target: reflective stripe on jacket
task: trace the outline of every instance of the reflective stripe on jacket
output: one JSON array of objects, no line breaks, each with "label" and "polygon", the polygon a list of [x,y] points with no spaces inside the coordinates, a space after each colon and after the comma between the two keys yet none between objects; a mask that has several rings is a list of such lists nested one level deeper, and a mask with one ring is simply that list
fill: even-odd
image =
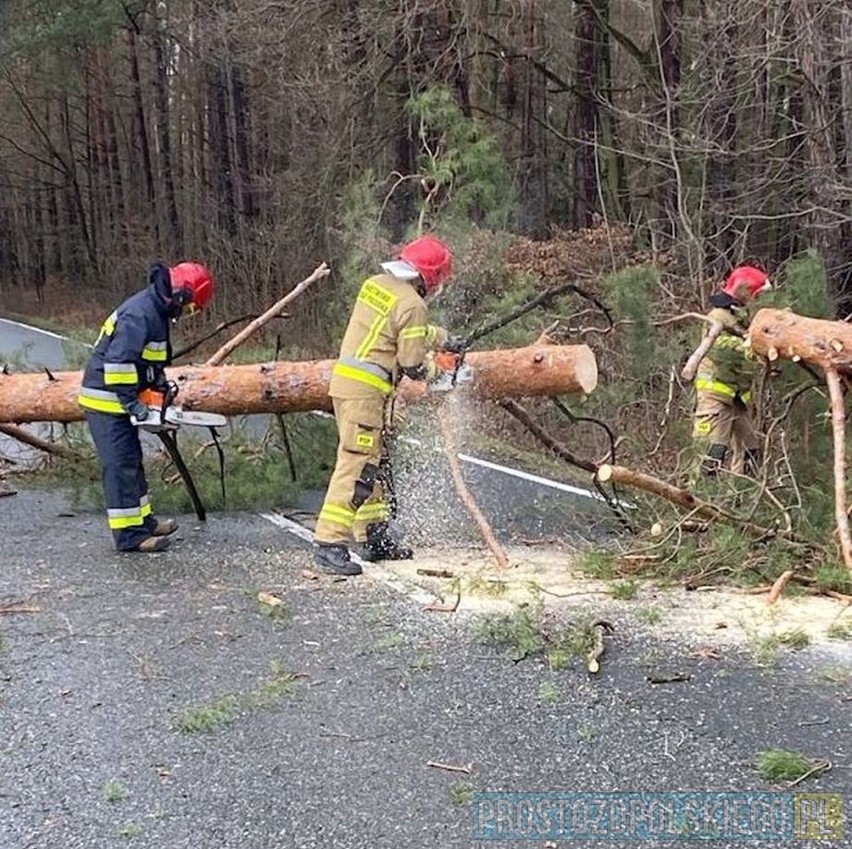
[{"label": "reflective stripe on jacket", "polygon": [[170,362],[171,354],[167,300],[172,296],[168,267],[158,264],[152,267],[150,274],[150,285],[125,301],[103,322],[90,359],[84,373],[78,403],[86,409],[98,412],[121,415],[126,413],[127,406],[137,399],[139,391],[161,383],[164,379],[164,367]]},{"label": "reflective stripe on jacket", "polygon": [[328,395],[340,398],[356,398],[377,394],[386,395],[391,392],[400,369],[417,368],[423,364],[427,353],[445,331],[427,324],[426,304],[410,281],[401,280],[385,273],[368,278],[361,286],[342,341],[339,356],[333,368]]}]

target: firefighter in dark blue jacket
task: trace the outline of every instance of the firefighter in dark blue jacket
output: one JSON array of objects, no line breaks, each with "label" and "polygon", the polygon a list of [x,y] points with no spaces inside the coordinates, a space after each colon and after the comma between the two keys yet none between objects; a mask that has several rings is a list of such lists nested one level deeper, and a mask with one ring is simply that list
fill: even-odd
[{"label": "firefighter in dark blue jacket", "polygon": [[174,520],[158,520],[154,517],[148,495],[138,428],[133,422],[143,422],[148,416],[148,407],[139,400],[139,392],[148,388],[162,388],[165,383],[165,368],[171,361],[170,321],[204,308],[212,298],[214,284],[210,272],[198,263],[184,262],[170,268],[158,262],[151,267],[148,287],[123,302],[103,323],[90,360],[85,370],[78,402],[83,409],[100,460],[109,526],[119,551],[156,552],[168,547],[168,535],[178,529]]}]

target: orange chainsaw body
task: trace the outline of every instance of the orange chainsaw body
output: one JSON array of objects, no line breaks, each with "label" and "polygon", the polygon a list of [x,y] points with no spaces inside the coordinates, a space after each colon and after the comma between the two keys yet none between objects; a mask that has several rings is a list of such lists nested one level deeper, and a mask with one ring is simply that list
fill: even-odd
[{"label": "orange chainsaw body", "polygon": [[147,388],[139,392],[138,397],[141,403],[145,404],[146,406],[161,409],[165,398],[165,393],[151,388]]}]

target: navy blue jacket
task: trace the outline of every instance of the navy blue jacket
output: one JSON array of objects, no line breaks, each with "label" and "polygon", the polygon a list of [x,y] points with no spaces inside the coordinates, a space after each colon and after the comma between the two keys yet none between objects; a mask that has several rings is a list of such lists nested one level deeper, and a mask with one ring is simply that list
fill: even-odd
[{"label": "navy blue jacket", "polygon": [[164,367],[171,362],[170,325],[169,306],[172,290],[168,266],[158,263],[151,267],[148,287],[125,300],[103,323],[90,360],[85,370],[78,402],[85,409],[123,416],[142,390],[160,385],[165,381]]}]

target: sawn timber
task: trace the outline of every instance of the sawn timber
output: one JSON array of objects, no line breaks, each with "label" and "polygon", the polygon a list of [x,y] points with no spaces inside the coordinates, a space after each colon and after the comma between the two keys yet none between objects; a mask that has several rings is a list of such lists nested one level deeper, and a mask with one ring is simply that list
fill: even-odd
[{"label": "sawn timber", "polygon": [[[183,409],[219,413],[228,416],[330,410],[332,404],[327,392],[334,360],[292,362],[283,361],[231,366],[179,366],[168,369],[168,377],[180,386],[177,402]],[[589,394],[596,388],[598,375],[594,352],[586,345],[535,344],[524,348],[470,352],[465,359],[474,372],[473,383],[459,390],[486,399],[573,394]],[[0,423],[69,422],[83,419],[83,413],[77,403],[81,372],[0,374]],[[425,384],[404,379],[398,391],[403,400],[410,403],[422,400],[429,394]]]}]

